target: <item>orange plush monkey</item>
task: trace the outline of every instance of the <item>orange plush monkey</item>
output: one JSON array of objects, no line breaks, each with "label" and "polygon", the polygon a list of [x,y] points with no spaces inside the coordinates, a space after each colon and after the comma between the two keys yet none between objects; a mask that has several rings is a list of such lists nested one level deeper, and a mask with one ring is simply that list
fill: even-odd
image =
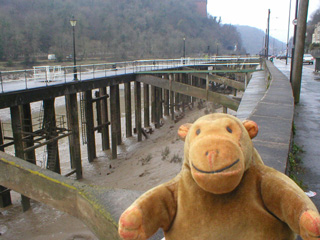
[{"label": "orange plush monkey", "polygon": [[315,206],[302,190],[287,176],[263,164],[259,154],[253,146],[251,139],[258,134],[258,125],[252,121],[242,122],[230,115],[224,114],[211,114],[199,118],[195,123],[182,125],[179,130],[178,135],[185,141],[183,166],[181,172],[173,179],[148,191],[135,201],[121,216],[119,222],[119,234],[124,239],[136,239],[143,240],[153,235],[159,228],[163,229],[166,240],[226,240],[230,239],[245,240],[295,240],[295,233],[301,235],[304,240],[320,239],[320,216]]}]

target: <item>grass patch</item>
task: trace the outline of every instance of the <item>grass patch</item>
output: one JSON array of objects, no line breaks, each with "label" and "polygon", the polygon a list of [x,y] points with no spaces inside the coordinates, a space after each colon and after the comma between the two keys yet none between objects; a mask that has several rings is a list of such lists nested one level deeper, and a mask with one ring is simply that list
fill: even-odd
[{"label": "grass patch", "polygon": [[304,173],[304,169],[301,165],[302,163],[302,159],[300,155],[300,154],[305,152],[301,146],[299,146],[293,142],[291,151],[289,154],[288,160],[289,162],[289,171],[288,169],[289,176],[297,185],[305,191],[308,187],[307,185],[303,183],[303,181],[299,179],[298,175],[302,173]]},{"label": "grass patch", "polygon": [[161,154],[162,158],[163,161],[167,159],[168,155],[170,154],[170,150],[168,146],[166,146],[164,150],[163,150]]},{"label": "grass patch", "polygon": [[182,162],[182,158],[177,154],[174,154],[174,155],[170,161],[170,163],[181,163]]},{"label": "grass patch", "polygon": [[145,165],[149,163],[152,158],[152,156],[153,155],[149,154],[144,158],[143,158],[138,162],[141,162],[142,165]]}]

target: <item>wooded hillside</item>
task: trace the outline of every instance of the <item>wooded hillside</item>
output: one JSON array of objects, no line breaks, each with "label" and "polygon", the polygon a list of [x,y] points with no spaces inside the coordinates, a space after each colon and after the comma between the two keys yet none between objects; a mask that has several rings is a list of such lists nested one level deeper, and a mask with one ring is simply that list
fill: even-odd
[{"label": "wooded hillside", "polygon": [[[249,54],[260,54],[264,55],[265,53],[265,47],[264,43],[265,39],[265,32],[259,29],[254,27],[246,26],[236,25],[236,27],[241,36],[243,46]],[[286,43],[280,41],[270,36],[269,41],[269,54],[272,55],[284,55],[286,52]]]},{"label": "wooded hillside", "polygon": [[5,61],[21,59],[27,63],[34,61],[40,57],[45,57],[49,54],[56,54],[59,60],[64,60],[66,56],[72,54],[73,49],[72,42],[72,28],[68,20],[74,15],[77,20],[76,31],[76,46],[78,58],[98,57],[103,60],[109,59],[114,61],[150,58],[174,58],[183,56],[183,38],[186,37],[186,56],[202,56],[208,52],[208,45],[211,54],[243,53],[240,35],[233,26],[220,24],[215,17],[203,18],[196,11],[196,7],[193,0],[88,0],[0,0],[0,60]]}]

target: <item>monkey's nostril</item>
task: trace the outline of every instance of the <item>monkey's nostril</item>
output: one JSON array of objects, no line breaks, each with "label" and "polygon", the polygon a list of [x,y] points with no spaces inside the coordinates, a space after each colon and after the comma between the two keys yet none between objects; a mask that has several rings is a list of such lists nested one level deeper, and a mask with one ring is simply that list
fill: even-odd
[{"label": "monkey's nostril", "polygon": [[206,154],[207,157],[209,154],[208,150],[205,154]]}]

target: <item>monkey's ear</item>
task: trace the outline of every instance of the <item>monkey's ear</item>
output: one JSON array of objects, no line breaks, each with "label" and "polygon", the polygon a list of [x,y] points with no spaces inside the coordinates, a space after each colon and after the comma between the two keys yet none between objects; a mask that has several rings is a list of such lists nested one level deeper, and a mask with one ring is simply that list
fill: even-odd
[{"label": "monkey's ear", "polygon": [[192,124],[188,123],[181,125],[178,130],[178,134],[181,140],[184,141],[185,141],[185,139],[188,133],[190,128],[191,128]]},{"label": "monkey's ear", "polygon": [[258,132],[258,127],[257,123],[256,123],[253,121],[249,120],[245,120],[244,122],[243,120],[243,124],[246,129],[247,130],[250,137],[252,139],[257,136]]}]

